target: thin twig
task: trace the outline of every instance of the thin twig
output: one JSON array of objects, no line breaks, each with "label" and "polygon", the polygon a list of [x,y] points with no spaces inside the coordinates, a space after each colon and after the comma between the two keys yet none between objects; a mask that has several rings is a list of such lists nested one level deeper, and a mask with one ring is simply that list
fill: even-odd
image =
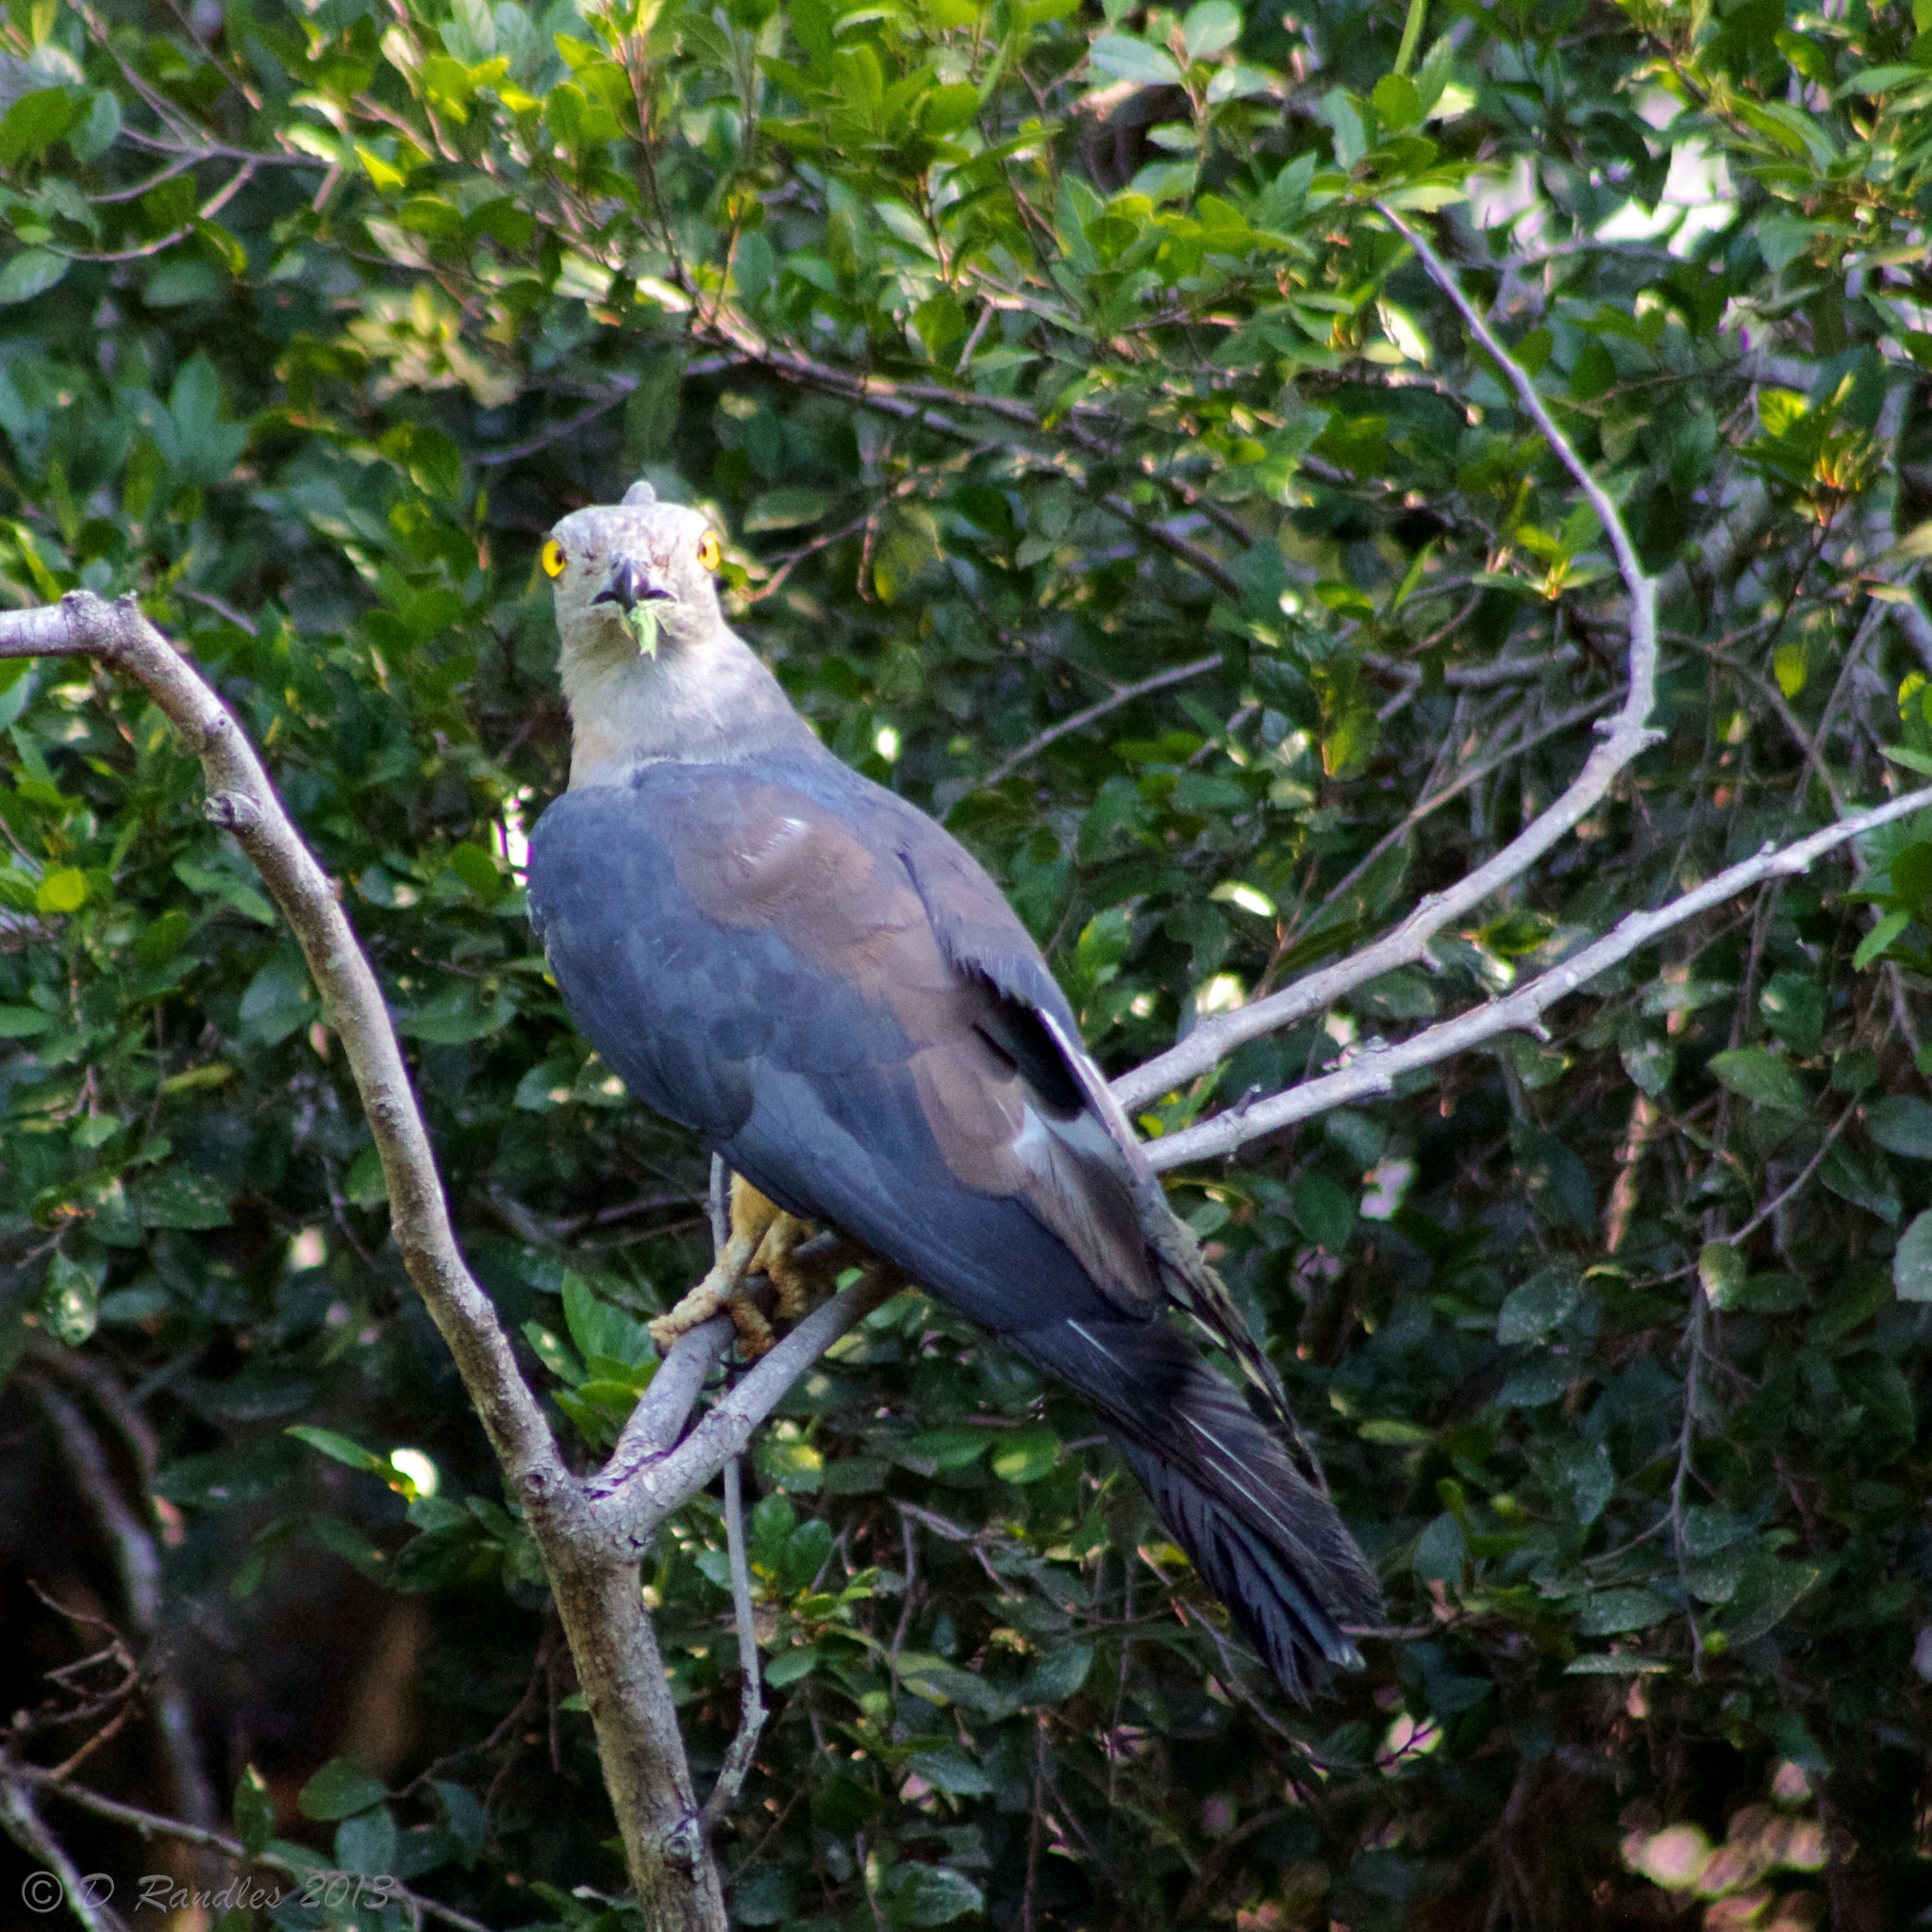
[{"label": "thin twig", "polygon": [[741,1457],[734,1456],[726,1461],[724,1471],[724,1525],[742,1685],[740,1724],[726,1753],[715,1785],[705,1804],[701,1817],[708,1831],[725,1816],[737,1800],[749,1771],[767,1715],[761,1690],[758,1656],[744,1532],[741,1492]]},{"label": "thin twig", "polygon": [[1497,340],[1428,243],[1383,205],[1376,206],[1412,246],[1483,345],[1508,375],[1529,413],[1595,510],[1611,542],[1629,600],[1627,693],[1616,719],[1569,787],[1506,846],[1447,891],[1425,897],[1393,931],[1350,957],[1248,1007],[1205,1019],[1175,1047],[1117,1079],[1113,1089],[1123,1107],[1130,1110],[1212,1069],[1240,1044],[1326,1008],[1350,990],[1425,957],[1429,941],[1445,926],[1527,871],[1602,802],[1618,774],[1656,740],[1648,723],[1655,700],[1657,662],[1656,584],[1644,573],[1617,508],[1556,423],[1529,378]]},{"label": "thin twig", "polygon": [[104,1901],[101,1874],[82,1874],[74,1864],[64,1846],[40,1817],[29,1791],[30,1779],[24,1769],[0,1757],[0,1829],[46,1867],[52,1881],[43,1888],[37,1881],[42,1874],[30,1874],[22,1888],[22,1899],[30,1911],[52,1912],[63,1903],[87,1932],[125,1932],[124,1923]]},{"label": "thin twig", "polygon": [[942,816],[948,817],[965,798],[993,788],[1053,743],[1143,696],[1207,674],[1224,664],[1224,653],[1214,653],[1187,664],[1167,670],[1122,689],[1045,729],[977,780]]},{"label": "thin twig", "polygon": [[[880,1262],[796,1325],[717,1402],[674,1450],[622,1474],[614,1485],[593,1484],[590,1502],[614,1552],[634,1557],[646,1550],[659,1524],[702,1490],[717,1475],[727,1460],[742,1452],[752,1434],[789,1391],[793,1382],[830,1344],[905,1285],[904,1278],[891,1264]],[[694,1330],[681,1341],[654,1380],[652,1393],[688,1341],[702,1331]]]},{"label": "thin twig", "polygon": [[[25,1797],[24,1787],[37,1787],[100,1817],[129,1826],[145,1838],[157,1835],[213,1852],[242,1868],[262,1867],[303,1880],[309,1877],[312,1868],[270,1848],[252,1856],[240,1841],[220,1831],[189,1824],[111,1799],[86,1787],[60,1781],[36,1766],[0,1762],[0,1813],[10,1796]],[[390,1897],[420,1915],[437,1919],[461,1932],[491,1932],[490,1928],[465,1913],[386,1878]]]},{"label": "thin twig", "polygon": [[705,1383],[733,1340],[735,1329],[729,1313],[720,1313],[679,1337],[629,1417],[604,1469],[586,1485],[586,1493],[594,1499],[616,1494],[652,1460],[661,1457],[675,1444]]},{"label": "thin twig", "polygon": [[1575,953],[1517,991],[1424,1030],[1394,1046],[1374,1041],[1339,1071],[1153,1141],[1144,1150],[1150,1166],[1158,1171],[1231,1153],[1244,1143],[1346,1103],[1384,1096],[1399,1076],[1420,1071],[1507,1031],[1537,1031],[1543,1012],[1657,937],[1767,879],[1802,874],[1819,858],[1862,835],[1932,807],[1930,787],[1829,825],[1788,846],[1767,848],[1657,909],[1629,914],[1600,940]]}]

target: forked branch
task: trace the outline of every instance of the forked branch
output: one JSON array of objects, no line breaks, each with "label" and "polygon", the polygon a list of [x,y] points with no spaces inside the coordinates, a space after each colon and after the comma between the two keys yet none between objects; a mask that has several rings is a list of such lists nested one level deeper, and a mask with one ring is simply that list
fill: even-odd
[{"label": "forked branch", "polygon": [[[1531,380],[1498,340],[1424,238],[1384,204],[1378,210],[1413,248],[1483,348],[1507,375],[1526,413],[1583,491],[1610,543],[1628,599],[1629,645],[1624,703],[1572,784],[1499,852],[1445,891],[1424,898],[1402,923],[1376,941],[1250,1006],[1205,1019],[1175,1046],[1114,1081],[1114,1091],[1128,1111],[1209,1072],[1242,1042],[1289,1026],[1331,1006],[1350,991],[1395,969],[1421,961],[1435,935],[1526,872],[1603,801],[1618,774],[1655,739],[1647,723],[1655,702],[1657,658],[1656,584],[1644,573],[1620,510],[1562,431]],[[1254,1136],[1239,1127],[1259,1110],[1225,1117],[1228,1147]]]},{"label": "forked branch", "polygon": [[300,838],[242,729],[209,687],[127,598],[113,603],[75,591],[57,606],[0,614],[0,658],[88,656],[108,663],[140,682],[202,762],[208,786],[206,816],[234,836],[256,865],[295,934],[322,998],[325,1020],[342,1042],[381,1158],[394,1240],[447,1344],[505,1471],[519,1497],[560,1485],[567,1476],[542,1412],[520,1372],[492,1305],[466,1266],[456,1242],[434,1155],[378,982],[339,904],[335,887]]},{"label": "forked branch", "polygon": [[1932,788],[1925,788],[1833,824],[1786,847],[1767,848],[1657,909],[1630,914],[1605,935],[1512,993],[1425,1029],[1396,1044],[1372,1043],[1335,1072],[1152,1142],[1145,1149],[1150,1165],[1162,1170],[1231,1152],[1244,1142],[1348,1103],[1387,1095],[1397,1078],[1424,1069],[1508,1031],[1539,1032],[1542,1013],[1620,961],[1653,942],[1662,934],[1770,879],[1802,874],[1817,858],[1862,835],[1932,807]]}]

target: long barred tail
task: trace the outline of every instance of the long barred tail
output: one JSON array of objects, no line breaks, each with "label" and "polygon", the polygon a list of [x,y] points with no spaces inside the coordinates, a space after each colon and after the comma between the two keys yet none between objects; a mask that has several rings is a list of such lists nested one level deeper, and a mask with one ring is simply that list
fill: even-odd
[{"label": "long barred tail", "polygon": [[1378,1623],[1384,1611],[1379,1581],[1327,1496],[1306,1479],[1282,1442],[1255,1418],[1234,1390],[1207,1365],[1195,1361],[1171,1394],[1159,1441],[1148,1441],[1141,1428],[1122,1435],[1122,1446],[1165,1524],[1290,1694],[1301,1700],[1324,1688],[1333,1669],[1360,1669],[1362,1659],[1341,1624]]},{"label": "long barred tail", "polygon": [[1275,1426],[1258,1419],[1236,1386],[1212,1368],[1180,1328],[1165,1319],[1115,1316],[1049,1321],[1038,1327],[1007,1331],[1009,1341],[1099,1408],[1168,1528],[1291,1694],[1304,1700],[1340,1668],[1359,1668],[1362,1660],[1342,1626],[1382,1621],[1380,1582],[1326,1493],[1318,1467],[1287,1417]]}]

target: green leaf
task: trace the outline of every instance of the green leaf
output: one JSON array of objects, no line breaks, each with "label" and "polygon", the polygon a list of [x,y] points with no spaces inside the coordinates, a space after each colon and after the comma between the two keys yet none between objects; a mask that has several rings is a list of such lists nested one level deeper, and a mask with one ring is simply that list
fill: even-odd
[{"label": "green leaf", "polygon": [[747,534],[755,535],[807,525],[820,521],[830,508],[831,498],[824,491],[799,487],[788,487],[765,492],[755,500],[745,517],[742,526]]},{"label": "green leaf", "polygon": [[505,994],[491,998],[468,981],[451,987],[395,1018],[398,1033],[434,1044],[459,1045],[496,1035],[509,1025],[516,1014],[516,1004]]},{"label": "green leaf", "polygon": [[1061,1457],[1058,1437],[1050,1429],[1020,1430],[996,1441],[990,1466],[1001,1480],[1022,1486],[1036,1482],[1053,1472]]},{"label": "green leaf", "polygon": [[1810,1103],[1802,1083],[1785,1059],[1758,1047],[1747,1047],[1716,1053],[1708,1064],[1723,1085],[1752,1105],[1792,1115],[1803,1115]]},{"label": "green leaf", "polygon": [[1058,1706],[1075,1694],[1087,1680],[1094,1656],[1091,1644],[1062,1643],[1039,1659],[1028,1672],[1019,1690],[1024,1704]]},{"label": "green leaf", "polygon": [[1106,34],[1095,41],[1089,52],[1091,65],[1118,78],[1148,86],[1178,86],[1182,78],[1179,67],[1169,53],[1134,37]]},{"label": "green leaf", "polygon": [[1648,1628],[1673,1613],[1672,1603],[1653,1590],[1641,1588],[1608,1590],[1589,1597],[1577,1621],[1577,1631],[1583,1636],[1610,1636]]},{"label": "green leaf", "polygon": [[1772,1029],[1794,1054],[1807,1057],[1817,1051],[1822,1040],[1825,1018],[1825,1002],[1823,989],[1810,974],[1782,971],[1770,978],[1759,997],[1759,1008]]},{"label": "green leaf", "polygon": [[1420,122],[1423,114],[1423,103],[1414,83],[1404,76],[1392,74],[1382,76],[1375,84],[1371,98],[1378,120],[1386,132],[1398,132]]},{"label": "green leaf", "polygon": [[1915,1216],[1900,1239],[1891,1261],[1891,1278],[1899,1299],[1910,1302],[1932,1302],[1932,1210]]},{"label": "green leaf", "polygon": [[231,1224],[226,1192],[214,1180],[184,1169],[171,1168],[142,1178],[129,1191],[129,1211],[142,1227],[198,1230],[225,1226]]},{"label": "green leaf", "polygon": [[69,1347],[78,1347],[92,1337],[99,1319],[98,1287],[92,1274],[58,1251],[52,1257],[39,1301],[43,1321],[57,1339]]},{"label": "green leaf", "polygon": [[1866,1131],[1880,1147],[1904,1158],[1922,1160],[1932,1159],[1932,1104],[1910,1095],[1890,1095],[1876,1102],[1865,1115]]},{"label": "green leaf", "polygon": [[1740,1306],[1748,1267],[1745,1257],[1738,1248],[1726,1242],[1705,1242],[1699,1253],[1697,1264],[1698,1278],[1711,1307],[1723,1311]]},{"label": "green leaf", "polygon": [[1588,1526],[1599,1518],[1615,1492],[1616,1474],[1607,1446],[1601,1441],[1570,1451],[1564,1459],[1563,1469],[1579,1525]]},{"label": "green leaf", "polygon": [[392,1473],[387,1459],[336,1432],[315,1425],[296,1424],[284,1432],[341,1464],[362,1472],[378,1474],[386,1478]]},{"label": "green leaf", "polygon": [[968,1466],[993,1445],[993,1431],[953,1427],[924,1431],[909,1440],[900,1452],[898,1459],[907,1466],[927,1475]]},{"label": "green leaf", "polygon": [[38,89],[22,94],[0,119],[0,165],[11,170],[35,158],[68,133],[86,111],[81,101],[63,87]]},{"label": "green leaf", "polygon": [[1724,1624],[1724,1633],[1734,1646],[1748,1643],[1768,1633],[1818,1584],[1824,1574],[1821,1567],[1811,1564],[1769,1560],[1747,1573],[1729,1607],[1738,1621]]},{"label": "green leaf", "polygon": [[1854,969],[1863,970],[1871,966],[1904,931],[1910,923],[1910,914],[1903,910],[1895,910],[1883,916],[1866,935],[1853,954]]},{"label": "green leaf", "polygon": [[0,307],[16,306],[32,300],[53,289],[63,279],[72,264],[68,258],[43,248],[28,247],[12,256],[0,270]]},{"label": "green leaf", "polygon": [[1242,26],[1241,14],[1230,0],[1198,0],[1182,20],[1183,39],[1191,62],[1207,59],[1233,45],[1240,38]]},{"label": "green leaf", "polygon": [[935,1788],[952,1795],[968,1797],[991,1795],[996,1788],[990,1774],[961,1748],[948,1745],[938,1749],[915,1751],[907,1761],[906,1769]]},{"label": "green leaf", "polygon": [[1574,1268],[1555,1267],[1542,1270],[1508,1293],[1496,1321],[1496,1339],[1500,1344],[1508,1345],[1536,1341],[1565,1320],[1575,1308],[1582,1297],[1582,1281]]},{"label": "green leaf", "polygon": [[781,1652],[768,1661],[765,1670],[766,1682],[775,1689],[784,1689],[810,1674],[820,1660],[820,1653],[815,1646],[800,1645]]},{"label": "green leaf", "polygon": [[984,1895],[976,1884],[953,1868],[907,1862],[891,1867],[878,1880],[876,1899],[887,1926],[927,1927],[943,1925],[984,1907]]},{"label": "green leaf", "polygon": [[1467,1554],[1466,1537],[1461,1524],[1452,1513],[1443,1512],[1433,1519],[1418,1538],[1412,1564],[1417,1576],[1424,1581],[1437,1581],[1459,1585]]},{"label": "green leaf", "polygon": [[1520,1120],[1510,1123],[1510,1141],[1524,1184],[1536,1211],[1552,1225],[1586,1231],[1594,1228],[1596,1214],[1595,1191],[1587,1168],[1572,1149],[1557,1137]]},{"label": "green leaf", "polygon": [[42,876],[36,897],[38,909],[43,914],[59,915],[73,913],[84,904],[89,894],[88,881],[84,874],[76,868],[68,867],[50,871]]},{"label": "green leaf", "polygon": [[1320,1173],[1303,1172],[1291,1185],[1290,1196],[1296,1223],[1310,1241],[1333,1255],[1340,1255],[1346,1247],[1356,1224],[1357,1208],[1354,1197],[1336,1181]]},{"label": "green leaf", "polygon": [[307,968],[299,950],[291,943],[278,948],[266,965],[255,975],[242,993],[239,1013],[243,1038],[274,1046],[318,1017],[321,1010],[313,996]]},{"label": "green leaf", "polygon": [[1924,776],[1932,777],[1932,756],[1907,747],[1883,746],[1883,754],[1889,760],[1901,764]]},{"label": "green leaf", "polygon": [[574,1389],[586,1380],[586,1372],[568,1345],[549,1329],[537,1322],[527,1320],[523,1325],[522,1333],[543,1366],[558,1379]]},{"label": "green leaf", "polygon": [[251,1763],[245,1767],[236,1785],[232,1806],[232,1816],[237,1835],[248,1859],[258,1859],[275,1836],[275,1813],[274,1801],[266,1782]]},{"label": "green leaf", "polygon": [[51,1030],[57,1024],[53,1016],[36,1008],[0,1004],[0,1039],[23,1039],[38,1037]]},{"label": "green leaf", "polygon": [[1854,75],[1844,85],[1842,92],[1862,96],[1872,96],[1890,92],[1898,88],[1925,81],[1928,77],[1926,70],[1915,65],[1900,63],[1871,67]]},{"label": "green leaf", "polygon": [[1827,1149],[1819,1169],[1819,1178],[1829,1191],[1895,1226],[1901,1212],[1901,1203],[1880,1161],[1850,1147],[1842,1137]]},{"label": "green leaf", "polygon": [[321,1822],[332,1822],[355,1816],[383,1803],[387,1790],[374,1773],[354,1758],[339,1757],[327,1761],[306,1784],[297,1797],[297,1807],[304,1816]]}]

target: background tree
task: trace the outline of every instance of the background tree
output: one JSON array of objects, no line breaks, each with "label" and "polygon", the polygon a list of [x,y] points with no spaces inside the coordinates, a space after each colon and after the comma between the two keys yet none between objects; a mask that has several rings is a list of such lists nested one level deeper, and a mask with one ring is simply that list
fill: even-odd
[{"label": "background tree", "polygon": [[[1932,1121],[1921,1035],[1932,959],[1932,830],[1907,812],[1805,875],[1724,876],[1932,774],[1932,631],[1912,585],[1927,548],[1924,178],[1932,152],[1932,9],[1627,6],[1079,12],[1066,0],[611,10],[423,0],[77,8],[22,0],[4,31],[0,567],[15,605],[131,590],[231,705],[333,876],[409,1044],[457,1231],[579,1467],[609,1450],[653,1365],[640,1328],[706,1261],[705,1172],[584,1057],[532,952],[516,876],[524,831],[563,778],[541,532],[641,474],[714,511],[740,620],[841,754],[943,815],[1000,875],[1054,959],[1174,1192],[1280,1363],[1399,1620],[1333,1704],[1286,1709],[1202,1599],[1091,1422],[914,1292],[886,1301],[796,1387],[757,1445],[748,1542],[773,1714],[719,1849],[737,1922],[795,1925],[1501,1924],[1897,1923],[1924,1902],[1932,1628],[1919,1406],[1932,1285]],[[623,1924],[624,1868],[551,1594],[394,1241],[375,1146],[295,946],[142,687],[47,658],[5,666],[3,1036],[6,1710],[0,1824],[35,1867],[220,1882],[210,1830],[272,1861],[385,1874],[477,1924]],[[699,1497],[654,1539],[644,1584],[701,1785],[738,1725],[740,1658],[719,1503]],[[1547,431],[1572,441],[1658,582],[1655,704],[1632,706],[1633,615],[1610,537]],[[1576,998],[1546,1000],[1628,913],[1675,906]],[[1657,739],[1587,798],[1573,789],[1618,714]],[[405,1924],[413,1906],[347,1891],[278,1924]],[[142,1844],[113,1804],[202,1829]],[[1433,236],[1470,315],[1404,236]],[[1476,322],[1532,380],[1542,425]]]}]

